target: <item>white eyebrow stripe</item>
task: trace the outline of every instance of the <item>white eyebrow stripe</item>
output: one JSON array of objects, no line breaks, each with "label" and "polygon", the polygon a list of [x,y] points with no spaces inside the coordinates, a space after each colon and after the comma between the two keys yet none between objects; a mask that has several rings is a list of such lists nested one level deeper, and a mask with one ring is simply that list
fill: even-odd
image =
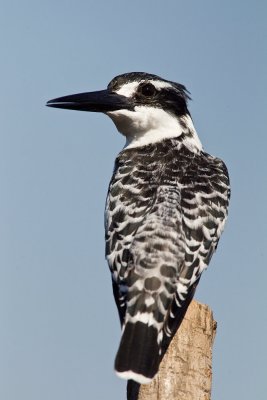
[{"label": "white eyebrow stripe", "polygon": [[163,81],[152,81],[151,83],[157,88],[155,89],[171,88],[173,87],[171,83]]},{"label": "white eyebrow stripe", "polygon": [[143,81],[134,82],[130,82],[123,85],[120,89],[116,91],[116,93],[127,97],[132,97],[133,95],[136,91],[140,83],[145,82],[149,82],[154,85],[156,89],[160,90],[164,88],[172,88],[172,85],[168,82],[156,80],[141,80]]},{"label": "white eyebrow stripe", "polygon": [[135,92],[140,83],[135,81],[136,82],[132,82],[124,84],[120,89],[116,91],[116,93],[127,97],[131,97]]}]

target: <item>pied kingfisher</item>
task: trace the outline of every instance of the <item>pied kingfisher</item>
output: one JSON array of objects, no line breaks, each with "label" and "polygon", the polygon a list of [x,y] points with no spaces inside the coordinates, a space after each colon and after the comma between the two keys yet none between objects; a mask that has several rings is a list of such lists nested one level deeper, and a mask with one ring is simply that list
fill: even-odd
[{"label": "pied kingfisher", "polygon": [[216,248],[225,224],[230,194],[229,179],[227,169],[223,161],[204,152],[187,107],[189,93],[183,85],[163,79],[156,75],[140,72],[134,72],[116,76],[109,84],[106,90],[72,95],[53,99],[46,104],[51,107],[86,111],[101,112],[109,116],[126,139],[126,144],[117,157],[107,196],[105,215],[106,243],[106,256],[111,272],[114,296],[118,308],[122,329],[122,335],[115,362],[115,370],[120,377],[140,383],[149,383],[159,369],[159,365],[191,302],[202,272],[207,266]]}]

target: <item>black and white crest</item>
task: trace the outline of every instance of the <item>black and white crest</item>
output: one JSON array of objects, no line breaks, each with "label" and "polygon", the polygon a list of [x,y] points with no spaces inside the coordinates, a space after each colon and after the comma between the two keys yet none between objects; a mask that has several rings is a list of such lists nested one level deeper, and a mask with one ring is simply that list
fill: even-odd
[{"label": "black and white crest", "polygon": [[226,220],[230,192],[227,168],[221,160],[204,152],[188,110],[189,94],[184,86],[151,74],[136,72],[117,76],[109,84],[106,90],[67,96],[49,101],[48,106],[86,111],[102,112],[109,116],[126,139],[125,146],[116,159],[114,171],[110,184],[106,204],[105,218],[106,234],[106,256],[112,276],[113,289],[122,327],[122,336],[115,362],[115,370],[120,377],[140,383],[149,383],[158,371],[159,365],[190,304],[202,273],[207,267],[216,248]]}]

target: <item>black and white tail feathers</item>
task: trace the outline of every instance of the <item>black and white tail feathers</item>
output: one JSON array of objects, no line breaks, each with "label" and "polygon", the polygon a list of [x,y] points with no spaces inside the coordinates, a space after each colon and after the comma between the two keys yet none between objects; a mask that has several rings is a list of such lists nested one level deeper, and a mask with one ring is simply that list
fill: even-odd
[{"label": "black and white tail feathers", "polygon": [[133,380],[141,384],[145,384],[150,382],[154,378],[158,371],[160,363],[172,339],[179,327],[183,319],[189,305],[193,297],[199,280],[190,288],[186,301],[179,301],[179,307],[177,304],[178,294],[176,294],[170,308],[169,314],[165,324],[160,332],[152,325],[147,324],[140,321],[134,322],[128,322],[123,329],[122,335],[118,352],[115,361],[115,370],[118,376],[129,380]]},{"label": "black and white tail feathers", "polygon": [[134,323],[130,322],[126,323],[122,336],[118,352],[115,361],[115,370],[119,377],[130,380],[134,380],[142,384],[149,383],[154,377],[158,370],[160,359],[160,347],[158,343],[158,332],[156,328],[138,321]]}]

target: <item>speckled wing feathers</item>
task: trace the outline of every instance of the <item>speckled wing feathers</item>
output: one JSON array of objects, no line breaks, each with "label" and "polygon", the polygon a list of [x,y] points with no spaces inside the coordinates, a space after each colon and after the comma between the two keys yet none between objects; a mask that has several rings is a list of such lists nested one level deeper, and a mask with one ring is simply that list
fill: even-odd
[{"label": "speckled wing feathers", "polygon": [[[229,182],[226,168],[222,161],[202,152],[198,154],[189,151],[178,139],[170,139],[141,148],[124,150],[118,156],[107,199],[106,214],[106,254],[113,278],[114,293],[123,328],[121,344],[116,358],[115,367],[120,374],[131,378],[136,376],[151,380],[157,371],[159,363],[179,325],[190,302],[201,274],[208,264],[217,244],[225,222],[229,193]],[[148,343],[148,350],[144,343]]]}]

